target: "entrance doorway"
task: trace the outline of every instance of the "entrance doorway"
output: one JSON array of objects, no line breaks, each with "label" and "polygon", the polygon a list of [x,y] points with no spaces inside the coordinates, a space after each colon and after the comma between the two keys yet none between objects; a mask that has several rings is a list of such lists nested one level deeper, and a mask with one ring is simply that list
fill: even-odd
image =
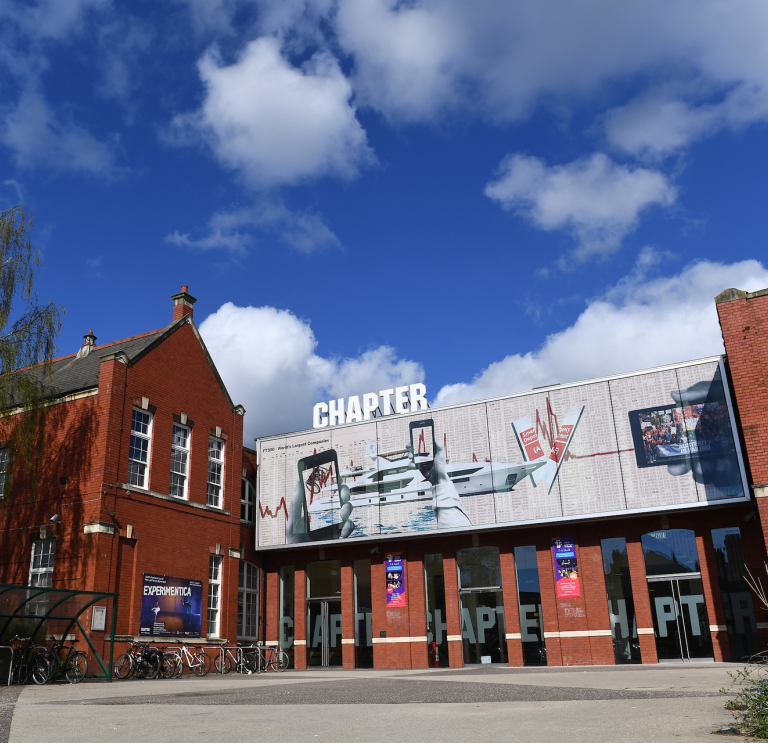
[{"label": "entrance doorway", "polygon": [[339,560],[326,560],[307,564],[307,667],[321,668],[342,665],[342,616],[341,593],[341,568]]},{"label": "entrance doorway", "polygon": [[669,661],[681,661],[714,660],[713,648],[701,577],[667,578],[660,577],[648,578],[648,585],[651,602],[657,653],[660,662]]},{"label": "entrance doorway", "polygon": [[330,667],[342,665],[342,623],[341,602],[337,600],[313,600],[308,602],[308,620],[307,667]]},{"label": "entrance doorway", "polygon": [[503,595],[501,587],[501,573],[498,547],[475,547],[459,550],[456,555],[459,578],[459,585],[463,656],[465,664],[507,663]]},{"label": "entrance doorway", "polygon": [[660,662],[714,661],[714,655],[708,615],[701,577],[699,556],[694,531],[682,529],[668,529],[646,534],[641,537],[653,620],[657,654]]}]

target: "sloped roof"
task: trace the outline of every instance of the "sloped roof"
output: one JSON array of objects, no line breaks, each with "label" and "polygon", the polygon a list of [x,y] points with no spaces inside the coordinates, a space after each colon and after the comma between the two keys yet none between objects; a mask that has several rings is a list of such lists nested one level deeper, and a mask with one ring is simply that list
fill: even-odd
[{"label": "sloped roof", "polygon": [[[187,322],[192,329],[211,368],[231,408],[245,412],[242,406],[235,406],[222,380],[199,332],[190,315],[186,315],[163,328],[140,335],[95,347],[89,354],[81,358],[77,358],[77,353],[55,359],[49,363],[53,368],[53,377],[45,379],[44,383],[50,390],[52,397],[60,397],[98,387],[101,362],[104,357],[121,354],[129,366],[138,360]],[[18,371],[42,376],[42,365],[31,369]]]},{"label": "sloped roof", "polygon": [[[101,362],[101,357],[109,354],[124,353],[130,362],[141,355],[169,329],[163,328],[138,336],[95,347],[88,355],[78,359],[75,353],[49,362],[53,368],[53,376],[45,380],[46,386],[50,387],[55,395],[67,395],[93,388],[98,386]],[[37,367],[29,372],[39,374],[42,367]]]}]

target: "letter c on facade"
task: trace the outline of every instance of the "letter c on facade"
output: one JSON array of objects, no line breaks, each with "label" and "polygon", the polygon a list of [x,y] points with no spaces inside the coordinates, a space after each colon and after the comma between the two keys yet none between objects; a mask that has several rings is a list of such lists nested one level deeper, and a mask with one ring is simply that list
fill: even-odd
[{"label": "letter c on facade", "polygon": [[328,411],[328,404],[321,402],[315,405],[313,409],[313,428],[320,428],[328,426],[328,419],[327,415]]}]

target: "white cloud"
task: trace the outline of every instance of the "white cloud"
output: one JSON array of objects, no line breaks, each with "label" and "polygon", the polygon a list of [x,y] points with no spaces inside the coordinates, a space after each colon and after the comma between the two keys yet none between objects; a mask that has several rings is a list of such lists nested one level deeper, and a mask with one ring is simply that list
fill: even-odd
[{"label": "white cloud", "polygon": [[621,281],[603,296],[593,300],[570,327],[548,337],[538,350],[522,354],[513,354],[491,365],[476,376],[472,382],[443,386],[436,398],[436,404],[440,405],[510,393],[548,384],[574,381],[714,355],[724,352],[714,299],[722,290],[732,287],[752,291],[768,287],[768,269],[755,260],[726,264],[703,261],[688,266],[676,276],[647,279],[644,272],[650,263],[651,254],[644,252],[636,271]]},{"label": "white cloud", "polygon": [[718,103],[696,105],[666,91],[653,91],[638,97],[624,106],[608,111],[605,117],[605,129],[608,143],[633,155],[658,157],[674,153],[701,138],[712,134],[721,128],[736,129],[768,118],[768,87],[757,87],[753,85],[741,85],[731,91]]},{"label": "white cloud", "polygon": [[508,210],[513,210],[543,230],[568,230],[580,243],[574,257],[581,259],[597,254],[607,254],[617,249],[625,236],[635,228],[641,211],[653,205],[667,206],[675,202],[676,192],[663,173],[657,171],[616,164],[602,153],[597,153],[564,165],[548,167],[541,159],[518,154],[507,157],[500,165],[497,179],[486,185],[485,194]]},{"label": "white cloud", "polygon": [[254,239],[248,228],[262,229],[277,233],[282,240],[300,252],[307,254],[323,248],[340,247],[341,243],[338,238],[323,221],[322,215],[308,211],[291,211],[280,202],[272,201],[263,201],[255,207],[215,213],[208,222],[208,235],[195,239],[190,238],[189,233],[180,234],[178,230],[166,236],[165,241],[174,245],[202,250],[215,249],[225,249],[235,253],[242,253],[253,244]]},{"label": "white cloud", "polygon": [[234,401],[246,407],[245,438],[246,446],[256,436],[311,428],[312,405],[318,401],[384,389],[422,379],[424,375],[421,365],[412,361],[398,359],[395,350],[386,346],[372,348],[353,358],[335,358],[319,356],[316,352],[317,342],[309,324],[288,311],[269,307],[239,307],[228,302],[202,322],[200,332]]},{"label": "white cloud", "polygon": [[66,117],[57,117],[39,92],[28,90],[22,93],[15,106],[7,112],[0,127],[0,141],[12,151],[16,165],[23,168],[43,167],[56,171],[77,171],[102,176],[116,176],[121,172],[115,161],[113,144],[100,141],[85,129]]},{"label": "white cloud", "polygon": [[[598,0],[575,3],[564,0],[543,0],[533,3],[486,0],[474,4],[458,0],[339,0],[337,15],[331,19],[340,45],[355,60],[355,90],[361,101],[393,119],[439,121],[447,111],[475,114],[490,120],[507,121],[523,118],[539,105],[567,105],[595,101],[600,94],[615,95],[615,82],[629,81],[652,87],[661,79],[675,84],[677,97],[670,101],[688,107],[687,123],[670,131],[669,136],[687,143],[686,135],[697,138],[723,127],[738,126],[746,113],[748,121],[768,120],[768,110],[762,103],[768,93],[768,47],[765,43],[765,30],[768,25],[768,5],[762,0],[628,0],[620,3]],[[725,110],[713,117],[712,104],[723,97]],[[671,112],[657,109],[662,121],[651,125],[658,130]],[[743,100],[741,112],[732,95]]]},{"label": "white cloud", "polygon": [[264,36],[249,44],[235,64],[225,65],[215,51],[208,51],[199,62],[199,71],[207,93],[201,107],[196,113],[177,116],[172,123],[179,143],[203,139],[224,166],[240,173],[249,185],[259,188],[293,184],[326,174],[353,179],[361,167],[373,161],[373,156],[351,104],[352,90],[334,57],[326,52],[317,52],[301,69],[293,68],[282,55],[279,40]]}]

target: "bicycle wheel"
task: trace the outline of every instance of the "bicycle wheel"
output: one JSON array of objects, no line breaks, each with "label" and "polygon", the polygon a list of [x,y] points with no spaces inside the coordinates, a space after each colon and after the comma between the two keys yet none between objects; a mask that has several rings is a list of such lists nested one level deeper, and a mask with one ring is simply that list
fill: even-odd
[{"label": "bicycle wheel", "polygon": [[133,664],[131,656],[127,653],[124,653],[117,658],[114,667],[114,674],[117,679],[127,679],[132,675],[133,669]]},{"label": "bicycle wheel", "polygon": [[160,676],[165,679],[174,678],[176,674],[176,661],[177,655],[174,653],[163,653],[161,663]]},{"label": "bicycle wheel", "polygon": [[258,667],[259,657],[257,652],[253,652],[249,653],[244,653],[243,655],[241,667],[241,673],[251,674],[256,673]]},{"label": "bicycle wheel", "polygon": [[199,676],[204,676],[209,673],[211,666],[211,660],[209,656],[208,657],[202,649],[199,653],[194,656],[196,662],[194,669],[195,674]]},{"label": "bicycle wheel", "polygon": [[233,664],[229,654],[225,651],[223,654],[219,652],[214,662],[214,666],[217,673],[222,674],[228,674],[232,669]]},{"label": "bicycle wheel", "polygon": [[66,663],[65,670],[65,675],[68,681],[72,684],[81,682],[86,677],[88,669],[88,661],[86,655],[81,652],[72,653]]},{"label": "bicycle wheel", "polygon": [[40,685],[47,683],[51,676],[52,671],[50,662],[43,654],[36,654],[33,658],[32,678],[35,684]]},{"label": "bicycle wheel", "polygon": [[162,664],[162,657],[160,653],[150,653],[145,658],[145,678],[150,680],[158,677],[160,673]]},{"label": "bicycle wheel", "polygon": [[287,654],[283,651],[277,651],[277,670],[281,672],[287,669],[289,665],[289,659]]}]

